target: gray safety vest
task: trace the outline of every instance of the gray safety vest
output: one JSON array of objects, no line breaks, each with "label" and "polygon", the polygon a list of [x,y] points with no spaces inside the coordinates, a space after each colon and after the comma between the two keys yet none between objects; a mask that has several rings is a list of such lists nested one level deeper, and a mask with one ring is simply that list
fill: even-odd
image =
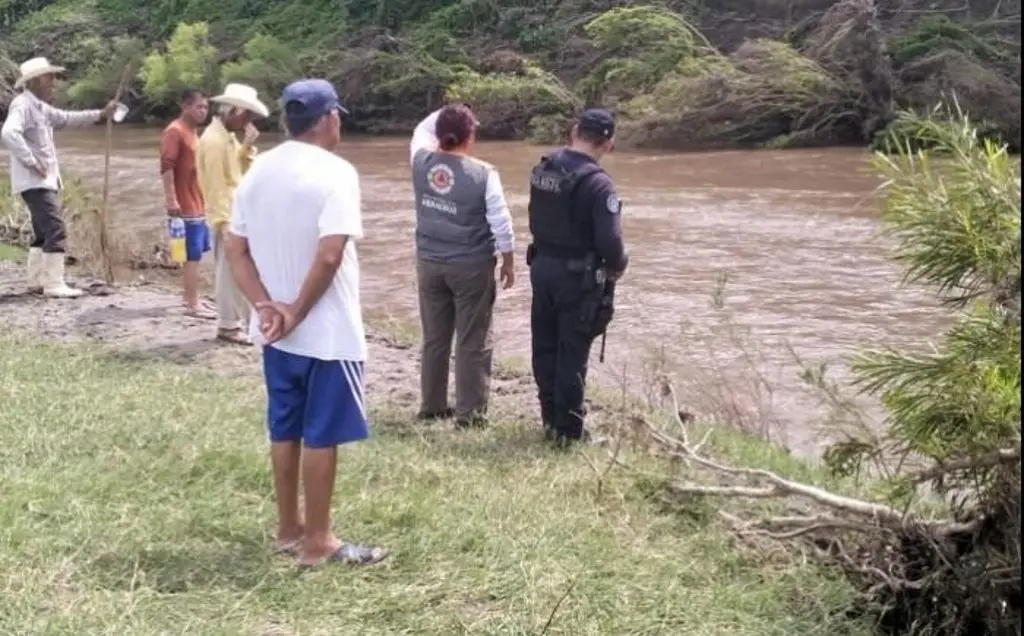
[{"label": "gray safety vest", "polygon": [[486,218],[486,185],[491,167],[487,164],[471,158],[459,157],[444,153],[419,150],[413,159],[412,172],[416,205],[416,242],[418,258],[436,262],[485,262],[494,255],[496,249],[494,237]]}]

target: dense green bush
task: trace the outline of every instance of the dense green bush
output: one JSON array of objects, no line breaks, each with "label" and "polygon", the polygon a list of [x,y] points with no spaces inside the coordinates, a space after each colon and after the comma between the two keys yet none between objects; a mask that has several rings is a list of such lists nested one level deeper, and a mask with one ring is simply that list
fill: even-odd
[{"label": "dense green bush", "polygon": [[115,93],[123,75],[130,64],[133,70],[138,70],[138,60],[144,59],[145,45],[141,40],[127,37],[118,37],[111,40],[104,40],[98,48],[97,54],[77,80],[70,85],[67,91],[67,97],[72,103],[87,105],[102,105]]},{"label": "dense green bush", "polygon": [[[125,58],[134,55],[140,72],[133,111],[161,118],[173,113],[173,94],[188,83],[213,91],[227,80],[246,80],[271,98],[289,78],[316,74],[334,81],[354,114],[348,125],[368,131],[405,131],[448,96],[473,96],[488,118],[481,134],[519,138],[588,104],[618,109],[628,134],[621,141],[673,147],[868,142],[891,117],[892,106],[925,110],[955,94],[974,119],[990,122],[1004,139],[1020,141],[1020,19],[999,8],[995,19],[975,24],[928,12],[921,19],[875,15],[853,0],[842,0],[825,8],[816,0],[785,5],[754,3],[742,9],[753,14],[745,24],[724,20],[725,7],[674,0],[638,5],[614,0],[522,1],[514,0],[181,0],[0,0],[0,27],[9,56],[18,61],[43,54],[69,68],[64,100],[72,106],[93,107],[112,91]],[[715,45],[728,46],[725,64]],[[808,87],[826,87],[812,100]],[[777,64],[787,64],[797,75],[790,77]]]},{"label": "dense green bush", "polygon": [[268,35],[257,35],[246,43],[242,56],[238,61],[225,63],[221,69],[221,78],[224,83],[239,82],[251,85],[263,96],[263,100],[271,110],[271,117],[279,113],[278,96],[286,85],[302,74],[303,69],[294,50],[278,39]]},{"label": "dense green bush", "polygon": [[486,75],[470,72],[460,74],[448,88],[446,95],[448,100],[470,103],[481,122],[481,132],[486,135],[499,138],[523,138],[527,133],[530,120],[538,116],[563,115],[572,114],[580,105],[575,95],[550,74],[536,67],[528,67],[523,74],[490,74]]},{"label": "dense green bush", "polygon": [[143,81],[143,91],[155,106],[166,108],[173,107],[184,88],[195,88],[211,92],[217,90],[218,71],[217,62],[218,51],[209,43],[209,28],[204,22],[179,24],[168,41],[164,52],[154,51],[145,57],[140,74]]},{"label": "dense green bush", "polygon": [[915,138],[926,140],[931,150],[913,151],[899,135],[891,141],[896,154],[877,156],[876,165],[885,178],[882,223],[893,244],[893,259],[903,267],[905,282],[933,289],[939,302],[953,312],[954,324],[934,345],[902,350],[887,348],[862,352],[853,359],[853,370],[862,389],[880,397],[888,415],[886,432],[880,437],[837,444],[825,456],[835,470],[849,473],[884,456],[896,470],[889,473],[889,499],[902,507],[911,507],[917,497],[941,495],[949,522],[944,534],[927,537],[908,534],[888,539],[876,553],[874,566],[914,583],[914,587],[875,586],[873,601],[883,608],[882,619],[900,633],[938,634],[1004,634],[1019,620],[1021,585],[1021,461],[1021,166],[1003,147],[980,139],[976,128],[962,115],[950,123],[903,114],[896,129],[913,130]]},{"label": "dense green bush", "polygon": [[681,16],[657,7],[642,6],[611,9],[586,23],[584,30],[595,46],[607,58],[580,82],[579,90],[587,102],[614,106],[620,100],[626,100],[650,89],[663,77],[697,52],[694,30]]}]

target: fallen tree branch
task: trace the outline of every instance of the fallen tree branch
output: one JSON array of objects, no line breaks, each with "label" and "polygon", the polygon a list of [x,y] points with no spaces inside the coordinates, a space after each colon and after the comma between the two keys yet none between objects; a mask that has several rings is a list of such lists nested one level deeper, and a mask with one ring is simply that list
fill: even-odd
[{"label": "fallen tree branch", "polygon": [[778,498],[788,496],[802,497],[841,513],[851,514],[889,528],[920,527],[938,537],[971,532],[980,526],[981,518],[962,523],[949,520],[923,520],[886,505],[866,501],[834,493],[819,487],[783,478],[776,473],[763,469],[742,468],[729,466],[700,455],[689,442],[685,424],[679,416],[680,408],[676,393],[670,382],[663,381],[661,393],[671,401],[671,412],[677,426],[684,432],[681,439],[674,439],[660,432],[648,422],[647,427],[655,441],[659,443],[671,457],[693,463],[718,473],[750,479],[764,483],[760,486],[703,486],[692,484],[678,484],[672,487],[678,492],[709,496],[724,496],[754,498]]},{"label": "fallen tree branch", "polygon": [[999,449],[978,457],[964,458],[943,462],[918,472],[910,478],[912,483],[918,484],[934,480],[953,472],[991,468],[1004,464],[1009,464],[1021,460],[1021,449],[1018,447]]}]

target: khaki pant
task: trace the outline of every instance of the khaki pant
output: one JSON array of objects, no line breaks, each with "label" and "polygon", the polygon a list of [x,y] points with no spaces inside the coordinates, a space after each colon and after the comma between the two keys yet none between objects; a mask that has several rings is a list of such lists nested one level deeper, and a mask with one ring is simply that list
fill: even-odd
[{"label": "khaki pant", "polygon": [[223,245],[224,239],[224,229],[217,229],[214,244],[215,270],[215,301],[219,324],[219,329],[225,330],[240,329],[246,330],[251,313],[251,308],[246,298],[234,280]]},{"label": "khaki pant", "polygon": [[417,265],[419,303],[422,333],[421,370],[421,410],[430,413],[442,412],[448,407],[447,392],[452,340],[455,335],[455,416],[465,420],[486,412],[489,396],[493,350],[492,319],[496,293],[495,266],[497,261],[493,258],[480,265],[449,264],[418,260]]}]

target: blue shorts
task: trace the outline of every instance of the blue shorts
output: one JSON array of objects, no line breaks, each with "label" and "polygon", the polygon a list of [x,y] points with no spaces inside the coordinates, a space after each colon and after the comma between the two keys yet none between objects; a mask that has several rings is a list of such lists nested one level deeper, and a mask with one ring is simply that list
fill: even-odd
[{"label": "blue shorts", "polygon": [[369,433],[365,407],[363,383],[363,362],[343,361],[326,361],[285,352],[271,346],[264,346],[263,351],[263,367],[268,396],[268,429],[271,442],[302,442],[307,448],[327,448],[368,438]]},{"label": "blue shorts", "polygon": [[204,219],[184,219],[185,225],[185,236],[186,262],[197,262],[201,260],[204,253],[209,252],[212,248],[211,239],[211,235],[209,227]]}]

